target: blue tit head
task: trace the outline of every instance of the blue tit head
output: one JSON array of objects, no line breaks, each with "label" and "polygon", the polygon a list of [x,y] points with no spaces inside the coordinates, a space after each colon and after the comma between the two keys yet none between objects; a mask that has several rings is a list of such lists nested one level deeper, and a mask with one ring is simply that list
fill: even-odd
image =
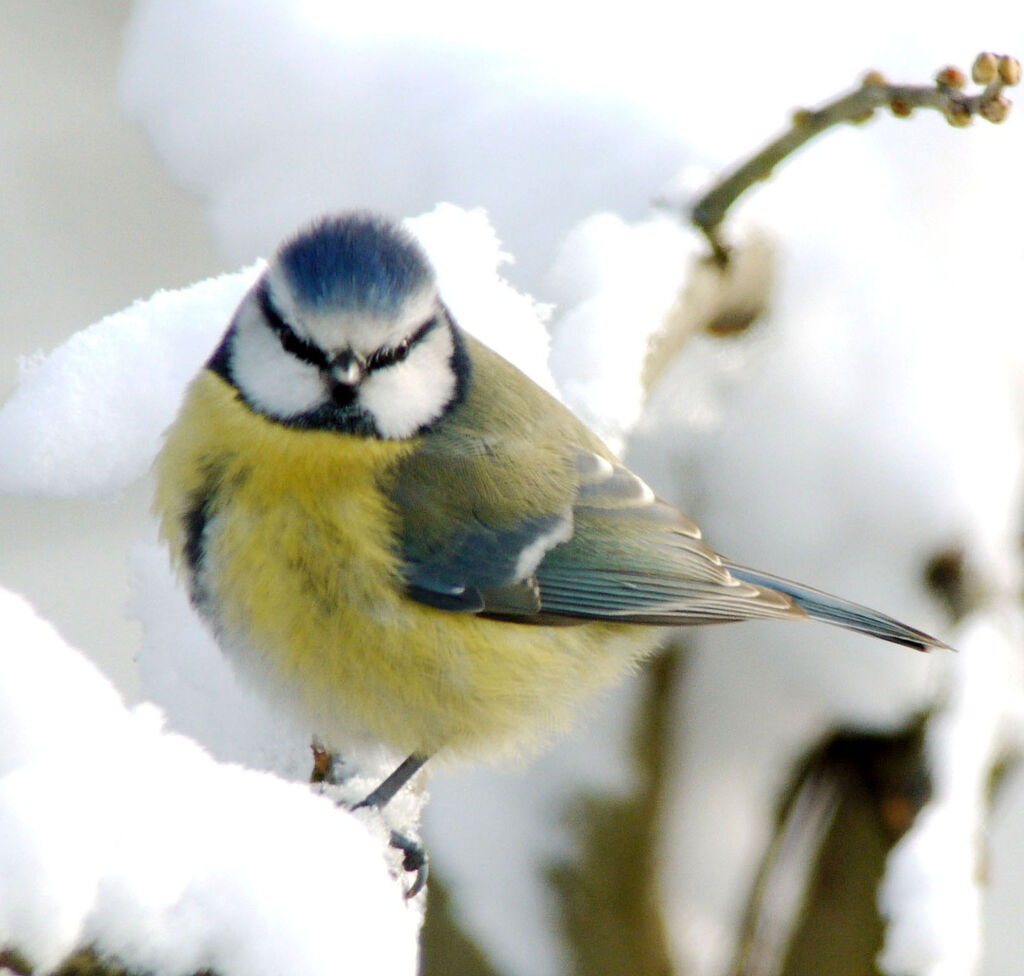
[{"label": "blue tit head", "polygon": [[234,386],[249,407],[274,421],[299,428],[326,429],[387,439],[403,439],[427,431],[464,397],[469,369],[463,342],[437,292],[434,271],[418,243],[397,224],[375,215],[355,213],[323,219],[284,243],[238,309],[222,342],[207,365]]}]

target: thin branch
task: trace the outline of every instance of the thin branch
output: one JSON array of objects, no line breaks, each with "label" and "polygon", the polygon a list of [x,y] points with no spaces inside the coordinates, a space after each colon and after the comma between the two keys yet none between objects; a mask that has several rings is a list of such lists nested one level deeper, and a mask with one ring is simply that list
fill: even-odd
[{"label": "thin branch", "polygon": [[960,127],[970,124],[976,114],[993,123],[1003,122],[1012,103],[1002,94],[1003,89],[1017,84],[1021,76],[1020,62],[1011,57],[982,53],[975,61],[972,71],[973,80],[985,88],[972,96],[962,91],[968,80],[958,68],[948,67],[939,72],[933,86],[891,85],[876,71],[868,72],[860,87],[814,110],[800,110],[794,113],[791,128],[725,177],[700,198],[690,211],[690,218],[708,239],[715,261],[727,264],[729,250],[720,233],[720,227],[730,206],[754,183],[769,178],[776,165],[814,136],[839,123],[863,123],[872,117],[876,109],[887,107],[898,117],[907,117],[918,107],[941,111],[951,125]]}]

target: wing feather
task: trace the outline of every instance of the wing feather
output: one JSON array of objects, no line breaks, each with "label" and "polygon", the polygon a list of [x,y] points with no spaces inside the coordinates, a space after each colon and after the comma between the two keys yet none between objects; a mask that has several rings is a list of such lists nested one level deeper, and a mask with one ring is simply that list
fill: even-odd
[{"label": "wing feather", "polygon": [[[404,538],[405,577],[408,596],[440,609],[532,623],[575,622],[594,620],[656,624],[702,623],[760,617],[804,616],[789,597],[732,577],[715,552],[704,544],[695,523],[656,496],[642,480],[619,463],[597,453],[579,449],[566,466],[565,509],[547,514],[514,510],[516,499],[488,520],[488,509],[474,496],[462,499],[465,507],[453,530],[426,546],[422,534]],[[501,458],[500,443],[491,438],[486,449],[463,453],[460,468],[486,466]],[[409,491],[414,480],[405,482],[403,506],[431,501]],[[478,473],[464,481],[470,487],[487,479]],[[421,512],[410,524],[423,524]]]},{"label": "wing feather", "polygon": [[653,624],[690,624],[758,618],[812,617],[912,646],[942,645],[930,637],[877,613],[788,581],[726,562],[703,542],[698,527],[678,510],[659,499],[641,479],[613,458],[593,434],[562,405],[527,382],[515,368],[464,333],[474,375],[466,397],[402,460],[384,489],[390,496],[396,517],[406,593],[413,599],[443,610],[538,624],[611,621]]}]

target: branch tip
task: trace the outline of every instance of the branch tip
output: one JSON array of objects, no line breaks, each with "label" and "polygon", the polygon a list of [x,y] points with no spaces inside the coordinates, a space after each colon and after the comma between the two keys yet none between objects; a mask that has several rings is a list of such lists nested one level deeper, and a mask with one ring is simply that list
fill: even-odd
[{"label": "branch tip", "polygon": [[729,248],[719,228],[728,210],[736,200],[754,184],[769,177],[777,165],[815,135],[839,123],[863,123],[872,117],[878,108],[887,107],[894,116],[905,119],[921,108],[938,110],[954,128],[969,126],[977,114],[990,123],[1001,123],[1007,116],[1012,103],[1002,94],[1002,88],[1017,85],[1021,79],[1021,62],[1010,56],[984,52],[976,57],[971,70],[973,82],[985,87],[973,96],[965,91],[968,80],[966,74],[955,66],[944,67],[936,74],[933,85],[893,85],[876,69],[863,74],[860,87],[839,96],[817,109],[800,108],[792,113],[789,129],[719,181],[692,206],[689,217],[707,239],[715,262],[723,266],[729,261]]},{"label": "branch tip", "polygon": [[977,56],[972,67],[972,79],[976,84],[987,85],[995,81],[998,73],[999,61],[995,55],[989,52],[983,52]]},{"label": "branch tip", "polygon": [[1021,81],[1021,67],[1020,63],[1017,59],[1007,55],[1004,55],[999,59],[998,66],[999,77],[1003,84],[1010,87],[1015,86]]}]

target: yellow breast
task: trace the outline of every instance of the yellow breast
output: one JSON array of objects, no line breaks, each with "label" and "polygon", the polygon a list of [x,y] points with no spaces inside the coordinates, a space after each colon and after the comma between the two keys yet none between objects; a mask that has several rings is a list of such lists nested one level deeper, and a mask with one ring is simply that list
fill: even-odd
[{"label": "yellow breast", "polygon": [[653,629],[599,624],[551,628],[494,621],[429,608],[405,597],[396,537],[399,520],[384,491],[400,458],[416,448],[416,441],[385,441],[324,431],[298,431],[267,420],[249,410],[225,381],[205,370],[193,383],[157,462],[156,512],[177,564],[188,573],[189,525],[201,505],[204,516],[198,607],[211,622],[222,646],[243,672],[292,709],[311,732],[338,746],[353,734],[367,735],[407,752],[472,751],[527,744],[536,734],[564,724],[573,703],[589,690],[611,683],[633,658],[657,639]]}]

